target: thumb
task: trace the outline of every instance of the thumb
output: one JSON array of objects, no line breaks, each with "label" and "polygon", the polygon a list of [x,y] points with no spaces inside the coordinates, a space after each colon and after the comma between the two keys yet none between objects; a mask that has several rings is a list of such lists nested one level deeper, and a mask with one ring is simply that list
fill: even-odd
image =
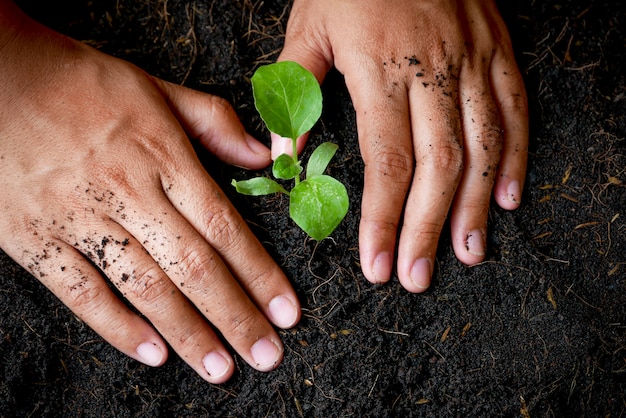
[{"label": "thumb", "polygon": [[251,169],[260,169],[270,164],[270,154],[267,147],[248,134],[244,128],[231,105],[224,99],[164,81],[157,78],[153,79],[164,95],[170,108],[183,128],[190,137],[198,139],[205,148],[222,160],[227,163]]},{"label": "thumb", "polygon": [[[319,39],[319,37],[305,37],[303,32],[298,24],[298,19],[292,17],[289,23],[287,30],[284,47],[277,61],[291,61],[296,62],[309,71],[314,75],[320,84],[324,81],[323,80],[333,63],[332,52],[327,42],[313,41],[310,39]],[[271,158],[276,159],[279,155],[284,154],[293,155],[293,150],[292,140],[289,138],[284,138],[271,132]],[[298,154],[300,154],[308,138],[308,132],[298,138],[296,147]]]}]

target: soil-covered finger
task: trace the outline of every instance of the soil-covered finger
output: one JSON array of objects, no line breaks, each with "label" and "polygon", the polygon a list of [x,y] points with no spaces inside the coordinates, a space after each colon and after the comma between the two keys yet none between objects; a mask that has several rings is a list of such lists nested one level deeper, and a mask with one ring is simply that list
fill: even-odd
[{"label": "soil-covered finger", "polygon": [[[172,236],[195,237],[192,247],[178,243],[170,244],[177,248],[204,248],[205,253],[210,246],[212,253],[210,262],[219,263],[220,267],[218,276],[227,281],[234,277],[237,281],[228,286],[240,286],[256,305],[275,325],[285,328],[291,327],[297,323],[300,317],[300,306],[296,295],[287,278],[280,268],[272,259],[219,188],[201,167],[186,167],[175,174],[170,173],[163,176],[163,186],[166,194],[173,206],[171,210],[177,214],[170,222],[184,224],[183,229],[171,229]],[[186,257],[196,263],[207,261],[199,254]],[[181,271],[179,266],[171,273],[177,275],[189,275],[189,271]]]},{"label": "soil-covered finger", "polygon": [[430,284],[439,237],[457,188],[463,168],[463,149],[460,116],[457,109],[457,73],[450,67],[444,70],[428,72],[423,82],[413,84],[410,90],[413,140],[416,163],[411,189],[407,200],[398,252],[398,273],[400,281],[407,290],[414,292],[423,292]]},{"label": "soil-covered finger", "polygon": [[[131,302],[146,315],[177,352],[200,373],[204,370],[203,359],[208,354],[217,350],[225,359],[228,355],[208,323],[213,325],[236,351],[252,366],[260,370],[271,370],[281,361],[283,349],[278,336],[267,319],[233,275],[231,271],[210,243],[172,207],[166,196],[154,200],[150,210],[127,212],[127,216],[119,221],[132,236],[123,254],[112,252],[110,257],[122,257],[115,266],[125,265],[117,274],[128,274],[114,282]],[[248,274],[260,278],[265,286],[253,290],[266,296],[286,296],[284,293],[273,295],[268,291],[277,275],[287,281],[274,263],[266,264],[266,270],[252,261]],[[216,235],[237,234],[237,229],[225,217],[212,226],[221,230],[210,232]],[[288,294],[292,315],[289,322],[295,322],[299,317],[296,298]],[[283,311],[290,305],[278,301],[273,307]],[[255,348],[260,340],[265,348],[259,351]],[[228,373],[232,371],[233,364],[228,359]],[[170,190],[176,186],[171,183]],[[107,261],[106,250],[104,256]]]},{"label": "soil-covered finger", "polygon": [[511,210],[517,208],[521,202],[528,157],[529,130],[528,103],[523,80],[518,68],[513,60],[512,52],[499,51],[495,56],[491,68],[491,83],[495,101],[499,111],[500,119],[504,135],[503,148],[494,193],[496,202],[503,208]]},{"label": "soil-covered finger", "polygon": [[[364,275],[370,282],[381,283],[389,280],[392,270],[399,223],[413,173],[414,161],[407,93],[403,81],[390,79],[380,74],[357,74],[351,73],[346,79],[356,112],[359,143],[364,164],[364,187],[361,205],[361,218],[359,230],[359,243],[361,263]],[[384,62],[379,65],[384,69]]]},{"label": "soil-covered finger", "polygon": [[[83,233],[81,238],[76,239],[73,244],[79,252],[102,271],[125,299],[139,312],[146,317],[179,355],[203,378],[214,383],[222,382],[230,376],[234,369],[233,361],[219,338],[206,320],[172,281],[155,259],[135,237],[113,221],[103,222],[102,229]],[[219,354],[223,359],[220,370],[208,368],[205,362],[206,357],[213,358]]]},{"label": "soil-covered finger", "polygon": [[457,193],[451,218],[451,224],[453,245],[457,259],[466,264],[474,264],[483,260],[486,252],[487,217],[493,186],[501,156],[502,144],[502,133],[498,112],[492,96],[486,74],[470,74],[463,75],[460,85],[460,97],[464,143],[464,156],[465,162],[463,175]]},{"label": "soil-covered finger", "polygon": [[[154,328],[127,306],[108,286],[100,271],[83,254],[63,241],[50,237],[38,243],[31,243],[32,249],[13,255],[19,262],[59,298],[75,314],[110,344],[125,354],[150,366],[159,366],[164,363],[168,355],[167,346]],[[93,254],[96,258],[100,252],[96,249]],[[43,248],[36,248],[38,244]]]}]

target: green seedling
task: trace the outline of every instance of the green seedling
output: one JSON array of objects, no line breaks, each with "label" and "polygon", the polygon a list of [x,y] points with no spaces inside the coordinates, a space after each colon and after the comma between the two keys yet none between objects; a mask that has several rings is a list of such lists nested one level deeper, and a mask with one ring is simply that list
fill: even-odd
[{"label": "green seedling", "polygon": [[282,154],[273,162],[272,173],[275,178],[281,180],[293,180],[295,184],[290,192],[276,181],[265,176],[241,181],[232,180],[232,184],[239,193],[256,196],[282,193],[289,196],[289,209],[292,220],[313,239],[320,241],[331,234],[347,214],[349,200],[345,186],[333,177],[323,174],[338,148],[334,143],[326,142],[317,147],[310,156],[303,180],[301,176],[304,170],[298,157],[296,144],[297,138],[310,130],[320,117],[322,109],[322,94],[319,84],[313,75],[297,63],[286,61],[260,67],[251,78],[256,109],[270,131],[282,137],[291,139],[293,147],[293,156]]}]

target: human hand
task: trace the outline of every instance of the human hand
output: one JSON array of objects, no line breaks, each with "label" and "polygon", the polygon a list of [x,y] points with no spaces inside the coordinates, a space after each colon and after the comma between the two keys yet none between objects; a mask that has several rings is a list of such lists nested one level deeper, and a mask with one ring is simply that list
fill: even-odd
[{"label": "human hand", "polygon": [[[185,133],[195,138],[225,162],[251,168],[261,168],[270,163],[269,150],[246,133],[232,109],[224,100],[158,80],[133,66],[46,29],[24,16],[12,3],[2,2],[0,10],[0,172],[2,183],[0,229],[0,247],[38,279],[89,326],[124,354],[154,367],[163,364],[168,356],[166,342],[205,380],[220,384],[233,374],[234,362],[209,321],[250,366],[263,371],[272,370],[282,359],[283,347],[270,322],[284,328],[292,327],[301,317],[297,298],[288,281],[199,162]],[[110,288],[103,276],[144,318],[135,314]]]},{"label": "human hand", "polygon": [[[295,0],[287,29],[284,49],[278,59],[296,61],[314,73],[320,82],[333,64],[343,74],[356,111],[359,142],[365,165],[365,179],[359,237],[361,265],[366,278],[375,284],[388,281],[392,272],[395,246],[398,241],[397,271],[400,282],[410,292],[423,292],[430,284],[439,237],[450,208],[453,247],[458,260],[469,265],[480,262],[485,257],[488,209],[492,190],[501,208],[512,210],[520,205],[526,167],[528,135],[527,103],[523,82],[515,61],[508,33],[493,1],[477,0]],[[286,150],[283,139],[273,137],[272,154],[277,155]],[[398,229],[403,214],[402,227]]]}]

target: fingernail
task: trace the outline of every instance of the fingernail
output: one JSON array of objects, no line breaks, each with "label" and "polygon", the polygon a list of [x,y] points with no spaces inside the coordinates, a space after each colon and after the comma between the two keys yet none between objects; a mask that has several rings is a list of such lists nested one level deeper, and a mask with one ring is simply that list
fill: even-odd
[{"label": "fingernail", "polygon": [[263,338],[259,340],[251,347],[250,352],[257,369],[264,371],[272,370],[279,361],[282,351],[274,342],[266,338]]},{"label": "fingernail", "polygon": [[291,139],[282,137],[272,133],[271,138],[272,143],[271,146],[271,157],[273,161],[280,155],[284,154],[293,155],[293,143]]},{"label": "fingernail", "polygon": [[149,342],[144,342],[137,347],[136,351],[142,362],[146,364],[154,367],[158,366],[162,363],[163,359],[163,353],[159,347],[155,343]]},{"label": "fingernail", "polygon": [[427,289],[430,284],[432,273],[430,260],[426,258],[423,258],[416,260],[410,272],[410,278],[413,283],[418,289],[423,290]]},{"label": "fingernail", "polygon": [[466,249],[472,255],[481,257],[485,255],[485,248],[486,244],[485,241],[485,237],[482,231],[478,229],[474,229],[467,234],[465,243]]},{"label": "fingernail", "polygon": [[289,328],[296,324],[298,316],[298,310],[295,304],[288,298],[284,296],[277,296],[270,301],[269,308],[273,321],[276,325],[282,328]]},{"label": "fingernail", "polygon": [[382,283],[387,282],[390,278],[392,266],[392,261],[391,254],[387,252],[382,252],[377,255],[374,261],[372,269],[374,275],[377,282]]},{"label": "fingernail", "polygon": [[228,360],[221,354],[218,352],[214,351],[205,355],[203,362],[205,369],[212,378],[218,378],[224,375],[229,371],[230,361]]},{"label": "fingernail", "polygon": [[254,153],[261,156],[265,157],[269,157],[269,151],[267,147],[248,134],[246,134],[246,141],[248,146],[252,151]]},{"label": "fingernail", "polygon": [[507,199],[511,202],[517,204],[521,203],[521,191],[520,184],[518,181],[514,180],[512,181],[511,181],[507,187]]}]

